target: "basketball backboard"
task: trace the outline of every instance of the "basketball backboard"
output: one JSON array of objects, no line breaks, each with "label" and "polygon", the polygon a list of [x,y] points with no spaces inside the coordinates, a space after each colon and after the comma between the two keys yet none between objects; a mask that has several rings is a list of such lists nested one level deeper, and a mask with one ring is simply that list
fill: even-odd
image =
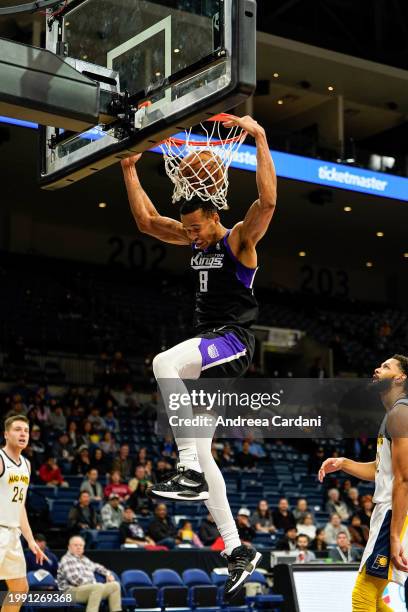
[{"label": "basketball backboard", "polygon": [[[48,21],[46,49],[67,55],[65,60],[85,75],[98,81],[101,89],[101,102],[107,109],[105,122],[82,134],[68,133],[53,127],[41,127],[41,157],[40,182],[43,187],[53,189],[66,186],[100,170],[131,154],[152,148],[165,138],[222,111],[226,111],[240,103],[253,92],[256,82],[255,49],[256,23],[256,0],[72,0],[58,19]],[[118,121],[111,105],[113,98],[117,101],[116,113],[122,116]],[[128,111],[140,108],[135,118]],[[127,119],[127,128],[122,124],[123,119]]]}]

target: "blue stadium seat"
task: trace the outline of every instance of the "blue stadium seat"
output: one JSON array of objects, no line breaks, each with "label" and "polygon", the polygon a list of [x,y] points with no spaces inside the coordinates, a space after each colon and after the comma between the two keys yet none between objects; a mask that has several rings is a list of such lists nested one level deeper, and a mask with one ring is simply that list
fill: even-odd
[{"label": "blue stadium seat", "polygon": [[66,526],[69,512],[73,506],[72,501],[68,500],[59,500],[57,499],[52,501],[51,513],[51,517],[52,523],[56,526]]},{"label": "blue stadium seat", "polygon": [[203,610],[204,609],[217,609],[218,597],[218,589],[211,581],[208,575],[202,569],[190,569],[184,571],[182,577],[184,583],[189,589],[188,602],[191,608]]},{"label": "blue stadium seat", "polygon": [[159,606],[164,609],[169,607],[174,608],[189,610],[188,601],[188,588],[183,583],[178,573],[171,569],[158,569],[153,572],[152,577],[153,585],[159,589],[158,598]]},{"label": "blue stadium seat", "polygon": [[150,578],[147,573],[141,570],[127,570],[121,573],[121,580],[124,590],[125,598],[133,598],[136,602],[137,610],[158,610],[158,588],[154,587]]},{"label": "blue stadium seat", "polygon": [[119,532],[116,528],[111,530],[97,531],[95,538],[95,548],[98,550],[112,550],[120,548],[120,539]]}]

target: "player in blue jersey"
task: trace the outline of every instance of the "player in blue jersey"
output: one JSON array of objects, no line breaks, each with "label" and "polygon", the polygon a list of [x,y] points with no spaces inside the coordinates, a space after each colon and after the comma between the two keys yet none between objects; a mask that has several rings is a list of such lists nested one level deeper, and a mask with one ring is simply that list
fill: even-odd
[{"label": "player in blue jersey", "polygon": [[[244,374],[253,359],[255,340],[249,328],[256,320],[258,308],[253,291],[253,283],[258,264],[256,245],[266,233],[275,210],[277,189],[276,173],[264,130],[252,117],[234,118],[227,125],[238,125],[255,139],[257,151],[257,173],[258,199],[251,205],[244,218],[230,230],[222,225],[217,208],[211,203],[202,201],[198,198],[180,203],[180,221],[161,216],[141,186],[135,166],[140,154],[121,161],[131,209],[139,230],[164,242],[192,247],[191,265],[196,277],[195,327],[197,336],[155,356],[153,368],[156,379],[171,379],[182,382],[182,379],[197,379],[204,376],[231,378]],[[179,455],[178,473],[165,482],[153,485],[151,493],[157,497],[174,500],[198,501],[203,500],[214,519],[225,545],[224,555],[228,561],[230,577],[226,584],[225,594],[228,599],[237,593],[248,576],[253,572],[261,557],[255,550],[242,546],[227,498],[225,481],[211,453],[211,438],[179,437],[175,434]]]}]

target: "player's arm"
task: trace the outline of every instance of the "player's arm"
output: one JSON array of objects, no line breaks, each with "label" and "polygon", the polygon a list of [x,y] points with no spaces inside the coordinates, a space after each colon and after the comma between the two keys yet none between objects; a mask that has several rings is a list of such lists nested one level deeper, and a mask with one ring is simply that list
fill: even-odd
[{"label": "player's arm", "polygon": [[182,224],[179,221],[160,215],[143,188],[138,177],[135,165],[141,154],[122,160],[121,164],[129,201],[132,213],[138,228],[141,232],[152,236],[164,242],[181,245],[187,245],[191,243],[186,234]]},{"label": "player's arm", "polygon": [[321,483],[326,475],[340,470],[361,480],[371,481],[375,481],[376,467],[376,461],[368,462],[357,462],[347,458],[342,457],[338,458],[330,458],[325,460],[319,470],[318,478]]},{"label": "player's arm", "polygon": [[387,429],[392,438],[392,466],[394,478],[393,480],[392,503],[392,514],[390,535],[391,553],[391,560],[396,569],[402,570],[408,573],[408,561],[404,554],[401,541],[403,532],[406,527],[408,508],[408,419],[406,407],[401,405],[394,408],[390,413],[387,420]]},{"label": "player's arm", "polygon": [[256,177],[258,192],[258,198],[251,206],[245,216],[244,220],[235,226],[233,232],[239,232],[239,239],[243,249],[255,247],[258,242],[265,234],[275,211],[277,194],[277,179],[274,164],[270,152],[266,136],[265,131],[252,117],[247,116],[225,123],[226,126],[237,124],[254,137],[256,145],[257,155],[257,166]]}]

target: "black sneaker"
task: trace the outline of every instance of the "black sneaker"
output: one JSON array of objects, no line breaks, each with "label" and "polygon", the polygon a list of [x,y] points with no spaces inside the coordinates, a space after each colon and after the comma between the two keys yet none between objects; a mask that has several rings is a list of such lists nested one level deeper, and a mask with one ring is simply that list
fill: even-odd
[{"label": "black sneaker", "polygon": [[249,548],[242,544],[241,546],[234,548],[232,552],[229,556],[224,553],[220,553],[228,560],[228,567],[229,577],[225,584],[224,591],[224,600],[227,602],[237,595],[244,585],[245,581],[255,570],[261,559],[262,555],[253,548]]},{"label": "black sneaker", "polygon": [[191,469],[187,469],[183,466],[178,466],[176,473],[171,474],[170,478],[166,479],[163,482],[150,486],[147,491],[149,495],[161,498],[184,501],[201,501],[209,499],[208,486],[204,474]]}]

